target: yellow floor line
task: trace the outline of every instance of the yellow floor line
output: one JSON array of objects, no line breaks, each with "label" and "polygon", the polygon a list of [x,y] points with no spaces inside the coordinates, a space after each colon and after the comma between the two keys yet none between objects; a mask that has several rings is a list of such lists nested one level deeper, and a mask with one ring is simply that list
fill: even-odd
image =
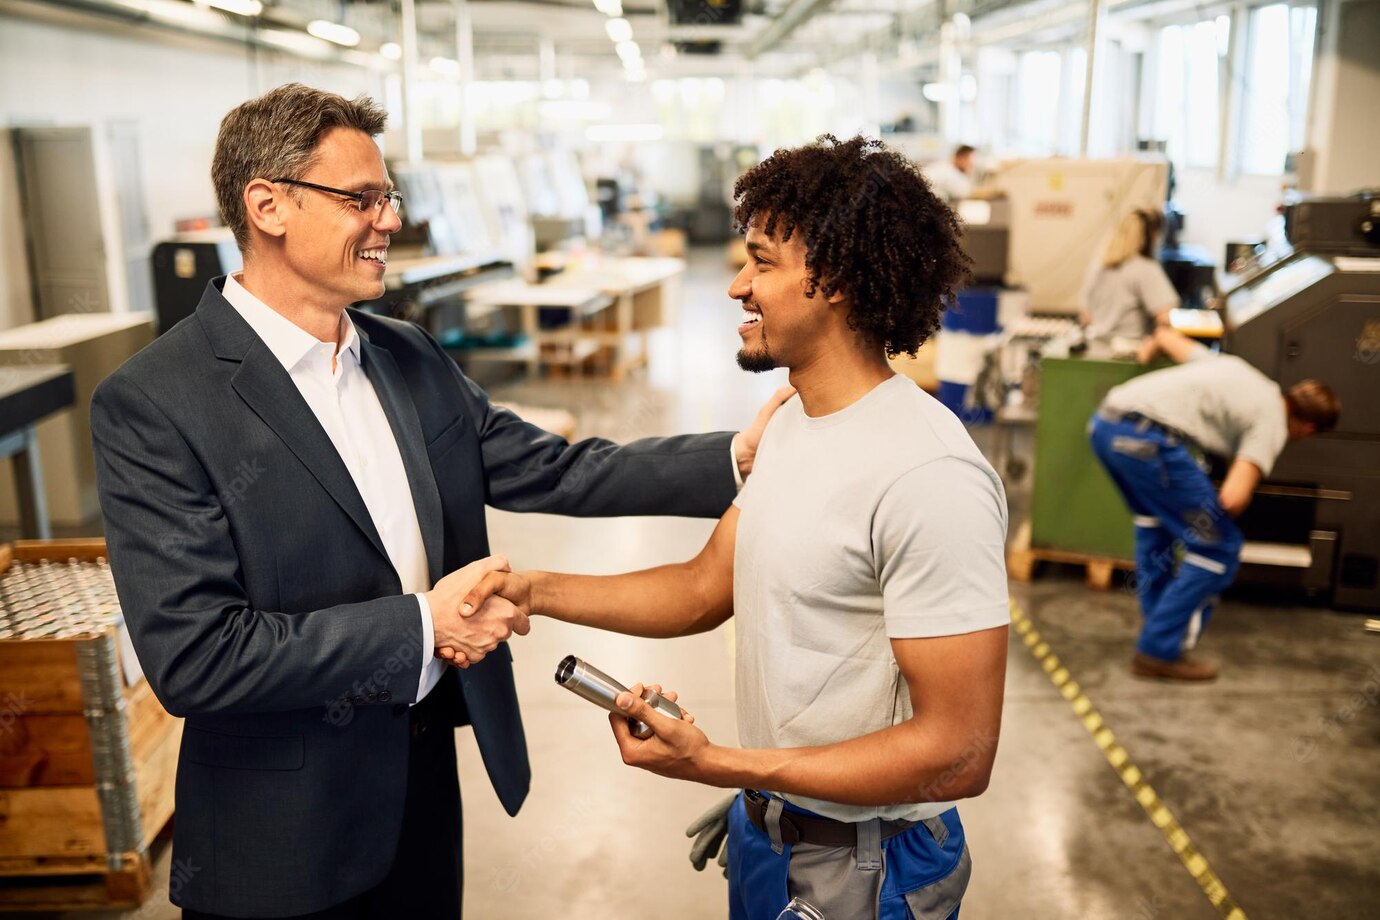
[{"label": "yellow floor line", "polygon": [[1220,915],[1228,920],[1246,920],[1246,913],[1234,900],[1177,820],[1131,760],[1129,754],[1117,741],[1090,700],[1050,648],[1013,598],[1010,605],[1013,628],[1090,734],[1110,765],[1133,795]]}]

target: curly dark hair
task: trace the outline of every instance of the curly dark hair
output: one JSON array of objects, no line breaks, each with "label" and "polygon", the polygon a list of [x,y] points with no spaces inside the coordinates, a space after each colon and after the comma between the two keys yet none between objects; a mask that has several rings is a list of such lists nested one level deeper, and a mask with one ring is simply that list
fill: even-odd
[{"label": "curly dark hair", "polygon": [[932,190],[916,166],[877,140],[859,136],[845,141],[824,134],[807,146],[780,150],[740,177],[735,186],[735,225],[742,233],[757,219],[762,232],[788,241],[799,232],[805,247],[810,283],[806,293],[810,298],[820,289],[827,297],[843,290],[852,301],[849,326],[882,345],[889,356],[914,353],[937,329],[947,300],[968,278],[971,261],[960,246],[961,228],[952,210]]}]

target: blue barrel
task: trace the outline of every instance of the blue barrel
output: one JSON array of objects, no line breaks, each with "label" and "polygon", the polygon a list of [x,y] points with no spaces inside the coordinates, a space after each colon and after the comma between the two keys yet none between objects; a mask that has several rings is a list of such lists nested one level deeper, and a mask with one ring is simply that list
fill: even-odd
[{"label": "blue barrel", "polygon": [[991,410],[981,406],[968,407],[965,403],[972,385],[940,380],[937,399],[948,408],[966,425],[986,425],[992,421],[993,415]]},{"label": "blue barrel", "polygon": [[996,287],[970,287],[957,294],[955,300],[950,302],[941,319],[941,328],[950,331],[971,333],[977,335],[988,335],[999,331],[998,308],[1000,289]]}]

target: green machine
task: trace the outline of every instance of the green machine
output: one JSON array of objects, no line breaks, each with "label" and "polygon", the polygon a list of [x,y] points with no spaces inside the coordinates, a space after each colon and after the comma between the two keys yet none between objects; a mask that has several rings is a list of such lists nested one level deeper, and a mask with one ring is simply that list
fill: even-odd
[{"label": "green machine", "polygon": [[1091,450],[1087,434],[1088,422],[1110,388],[1164,364],[1148,367],[1134,362],[1070,358],[1044,358],[1041,363],[1039,404],[1035,435],[1030,547],[1122,559],[1134,558],[1134,537],[1131,515],[1119,493]]}]

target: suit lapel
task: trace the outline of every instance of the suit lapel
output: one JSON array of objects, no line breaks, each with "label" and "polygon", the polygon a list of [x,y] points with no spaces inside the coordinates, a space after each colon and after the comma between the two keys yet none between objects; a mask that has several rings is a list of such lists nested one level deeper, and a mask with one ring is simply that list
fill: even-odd
[{"label": "suit lapel", "polygon": [[433,585],[443,576],[443,527],[439,492],[426,450],[421,423],[395,360],[389,351],[373,344],[355,327],[360,336],[362,365],[379,399],[402,457],[428,561],[428,571]]},{"label": "suit lapel", "polygon": [[386,561],[389,557],[365,504],[346,467],[330,439],[278,360],[258,338],[243,354],[240,368],[232,378],[232,386],[253,411],[274,431],[374,545]]}]

